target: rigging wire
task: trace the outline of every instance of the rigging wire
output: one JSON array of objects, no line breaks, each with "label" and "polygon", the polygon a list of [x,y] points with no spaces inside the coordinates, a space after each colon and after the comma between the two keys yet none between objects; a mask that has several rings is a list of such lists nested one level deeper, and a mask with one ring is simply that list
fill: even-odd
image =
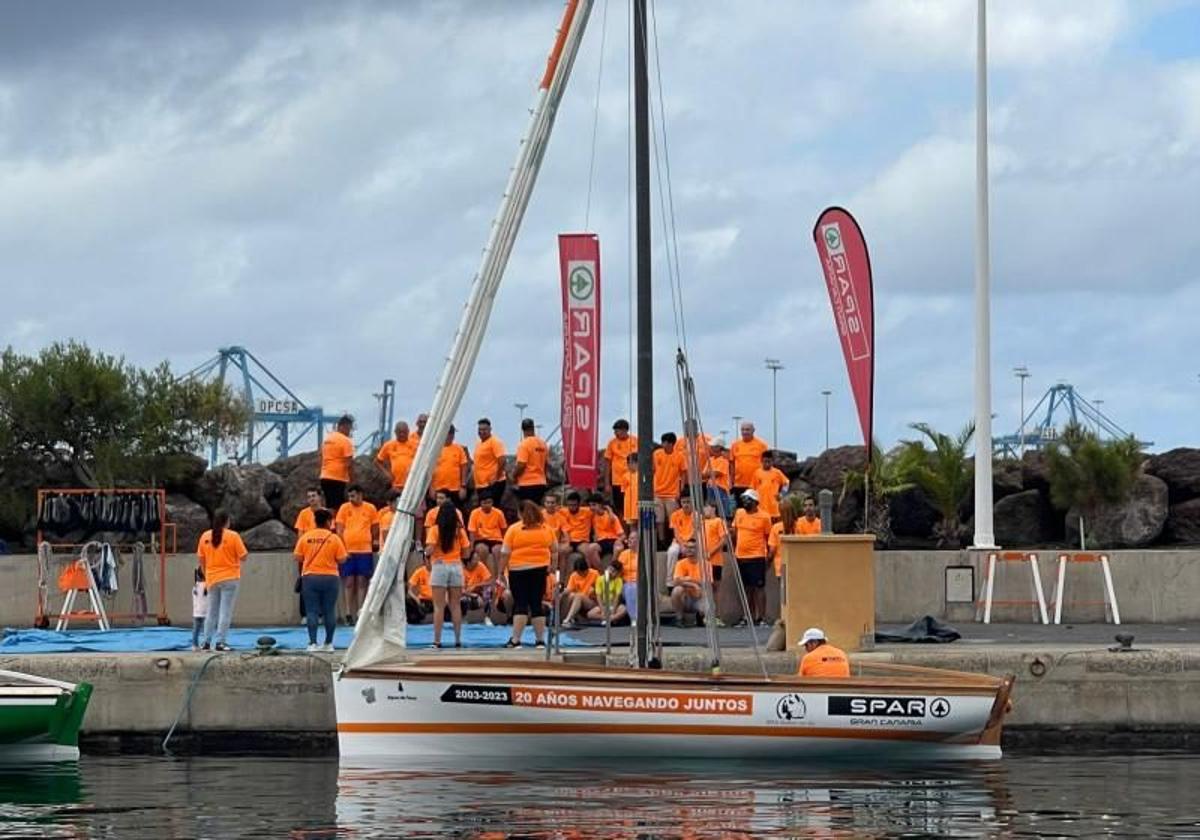
[{"label": "rigging wire", "polygon": [[593,119],[587,195],[585,206],[585,218],[583,228],[585,232],[589,230],[590,208],[593,193],[601,93],[603,76],[607,24],[608,0],[604,0],[601,24],[601,34]]}]

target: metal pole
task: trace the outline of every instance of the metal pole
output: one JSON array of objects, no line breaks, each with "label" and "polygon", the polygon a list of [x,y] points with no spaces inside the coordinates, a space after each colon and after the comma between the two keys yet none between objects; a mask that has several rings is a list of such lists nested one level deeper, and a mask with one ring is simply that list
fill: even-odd
[{"label": "metal pole", "polygon": [[1018,377],[1020,381],[1020,411],[1019,434],[1019,457],[1023,456],[1025,449],[1025,400],[1024,396],[1025,386],[1025,380],[1030,377],[1030,373],[1024,364],[1013,369],[1014,375]]},{"label": "metal pole", "polygon": [[766,368],[772,372],[772,393],[773,439],[772,444],[773,448],[778,449],[778,424],[777,401],[777,373],[784,367],[778,359],[768,358],[764,360]]},{"label": "metal pole", "polygon": [[976,325],[975,362],[975,526],[973,546],[981,549],[995,547],[993,524],[992,453],[990,367],[990,263],[989,250],[987,81],[986,0],[977,0],[977,67],[976,90],[977,103],[976,138],[976,275],[975,293]]},{"label": "metal pole", "polygon": [[824,398],[825,424],[825,444],[824,451],[828,451],[830,447],[829,432],[829,399],[831,394],[831,390],[822,390],[821,393]]},{"label": "metal pole", "polygon": [[520,421],[523,421],[525,416],[525,410],[528,406],[528,403],[520,402],[516,402],[512,404],[519,410],[520,416]]},{"label": "metal pole", "polygon": [[633,75],[635,108],[635,173],[637,290],[637,361],[638,509],[639,537],[637,603],[640,628],[636,634],[638,667],[646,668],[650,661],[650,640],[651,598],[654,588],[655,541],[653,475],[653,335],[651,281],[651,215],[650,197],[649,114],[646,0],[634,0],[633,13],[634,35]]}]

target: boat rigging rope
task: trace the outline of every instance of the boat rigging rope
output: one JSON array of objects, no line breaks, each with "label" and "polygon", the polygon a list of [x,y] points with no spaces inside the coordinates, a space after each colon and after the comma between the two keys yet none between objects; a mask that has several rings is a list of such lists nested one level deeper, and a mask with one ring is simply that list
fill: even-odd
[{"label": "boat rigging rope", "polygon": [[605,52],[608,5],[608,0],[604,0],[601,25],[601,37],[599,49],[596,89],[594,104],[593,121],[587,195],[585,206],[584,232],[589,229],[590,209],[593,192],[599,117]]}]

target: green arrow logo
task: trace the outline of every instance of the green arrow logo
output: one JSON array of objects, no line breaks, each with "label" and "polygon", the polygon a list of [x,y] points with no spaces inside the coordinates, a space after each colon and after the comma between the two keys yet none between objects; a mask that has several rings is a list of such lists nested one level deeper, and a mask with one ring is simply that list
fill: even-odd
[{"label": "green arrow logo", "polygon": [[586,300],[591,296],[594,283],[594,279],[590,269],[583,266],[577,266],[571,272],[568,279],[568,287],[572,297],[581,301]]},{"label": "green arrow logo", "polygon": [[838,250],[840,247],[840,235],[837,229],[832,226],[828,226],[825,231],[825,238],[827,243],[827,247],[831,250]]}]

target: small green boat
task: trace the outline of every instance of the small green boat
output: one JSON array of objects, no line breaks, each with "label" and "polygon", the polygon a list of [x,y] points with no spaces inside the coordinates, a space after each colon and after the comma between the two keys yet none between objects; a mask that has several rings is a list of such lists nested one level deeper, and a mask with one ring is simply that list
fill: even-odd
[{"label": "small green boat", "polygon": [[93,687],[86,683],[74,684],[0,669],[0,763],[19,761],[73,761],[79,757],[78,735]]}]

